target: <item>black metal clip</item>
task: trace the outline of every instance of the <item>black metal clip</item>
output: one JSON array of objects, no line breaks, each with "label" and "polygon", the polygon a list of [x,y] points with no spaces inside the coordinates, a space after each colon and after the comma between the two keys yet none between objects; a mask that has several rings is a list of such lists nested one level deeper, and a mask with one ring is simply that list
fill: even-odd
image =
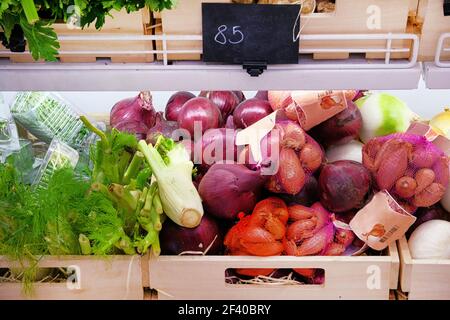
[{"label": "black metal clip", "polygon": [[445,0],[444,3],[444,16],[450,16],[450,0]]},{"label": "black metal clip", "polygon": [[259,61],[253,61],[249,62],[245,62],[243,63],[243,67],[251,77],[257,77],[263,73],[267,68],[267,62]]}]

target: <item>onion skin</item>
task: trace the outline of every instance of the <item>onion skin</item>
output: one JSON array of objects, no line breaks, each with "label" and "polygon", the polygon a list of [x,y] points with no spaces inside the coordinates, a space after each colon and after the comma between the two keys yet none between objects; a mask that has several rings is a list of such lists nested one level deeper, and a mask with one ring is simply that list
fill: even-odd
[{"label": "onion skin", "polygon": [[160,234],[161,253],[165,255],[178,255],[183,252],[188,251],[195,251],[204,252],[213,241],[216,236],[218,236],[209,250],[208,250],[207,255],[218,255],[222,253],[223,249],[223,237],[219,229],[217,222],[211,217],[207,215],[204,215],[199,225],[194,228],[188,228],[182,227],[173,222],[169,219],[166,220]]},{"label": "onion skin", "polygon": [[146,133],[148,130],[148,128],[144,123],[140,122],[120,122],[114,126],[114,128],[122,132],[126,132],[132,134],[134,134],[139,140],[147,138],[146,137]]},{"label": "onion skin", "polygon": [[234,123],[236,127],[242,129],[247,127],[267,116],[273,112],[269,103],[269,102],[262,100],[253,98],[244,101],[239,104],[235,109],[233,113]]},{"label": "onion skin", "polygon": [[444,186],[438,183],[434,182],[419,193],[416,194],[412,202],[414,206],[419,207],[428,207],[434,204],[435,204],[441,200],[445,193],[446,189]]},{"label": "onion skin", "polygon": [[251,212],[259,199],[259,195],[264,184],[266,177],[261,176],[259,172],[250,170],[243,165],[237,164],[214,164],[208,171],[202,179],[199,185],[198,191],[203,201],[203,204],[208,213],[220,219],[234,220],[240,212],[249,213]]},{"label": "onion skin", "polygon": [[299,204],[305,206],[310,206],[315,202],[319,201],[319,188],[317,180],[314,176],[308,177],[304,186],[298,194],[294,195],[284,194],[280,194],[279,197],[283,199],[288,205],[293,204]]},{"label": "onion skin", "polygon": [[124,99],[116,103],[113,107],[110,114],[110,126],[121,131],[128,132],[136,135],[140,139],[145,139],[148,130],[155,125],[156,117],[156,112],[153,107],[151,93],[146,91],[147,92],[140,92],[138,96],[131,98]]},{"label": "onion skin", "polygon": [[221,115],[219,109],[209,99],[201,97],[197,97],[187,101],[183,106],[179,113],[177,120],[180,127],[187,130],[191,135],[191,137],[194,137],[194,122],[198,122],[199,125],[201,125],[201,131],[202,135],[206,130],[213,128],[218,128],[221,122]]},{"label": "onion skin", "polygon": [[185,103],[189,100],[196,97],[195,96],[195,95],[190,92],[185,91],[181,91],[173,94],[169,99],[166,105],[165,112],[165,116],[166,120],[171,121],[177,121],[178,117],[178,115],[184,104]]},{"label": "onion skin", "polygon": [[415,179],[407,176],[405,176],[396,181],[395,188],[396,194],[403,198],[408,198],[413,197],[417,189],[417,183]]},{"label": "onion skin", "polygon": [[260,145],[262,154],[262,159],[261,163],[257,163],[254,159],[250,151],[249,145],[245,147],[239,152],[238,159],[239,163],[242,163],[252,170],[258,170],[268,168],[273,169],[275,172],[279,165],[279,159],[280,135],[276,131],[272,131],[263,138]]},{"label": "onion skin", "polygon": [[311,143],[307,143],[302,149],[300,152],[299,158],[302,165],[304,169],[308,172],[314,172],[321,167],[323,160],[323,152],[319,145]]},{"label": "onion skin", "polygon": [[236,107],[240,102],[240,100],[237,96],[233,91],[210,91],[206,93],[206,98],[210,99],[218,108],[220,111],[223,119],[227,119],[228,116],[233,113],[233,112]]},{"label": "onion skin", "polygon": [[146,139],[147,143],[155,144],[158,136],[161,135],[166,136],[164,137],[169,137],[177,141],[179,137],[175,137],[172,135],[175,130],[179,129],[178,123],[175,121],[168,121],[163,119],[162,114],[161,112],[158,112],[156,116],[156,122],[154,126],[148,131]]},{"label": "onion skin", "polygon": [[225,124],[225,128],[230,129],[236,129],[235,125],[234,124],[234,119],[232,115],[229,115],[227,119]]},{"label": "onion skin", "polygon": [[282,148],[280,152],[279,158],[280,164],[278,171],[275,177],[270,177],[276,179],[275,188],[272,184],[273,182],[268,184],[268,189],[273,192],[278,193],[287,193],[293,195],[299,193],[305,184],[306,178],[305,172],[301,166],[300,160],[298,159],[297,155],[294,150],[286,148]]},{"label": "onion skin", "polygon": [[306,141],[306,134],[299,124],[293,121],[289,120],[282,120],[276,122],[275,129],[280,130],[280,145],[283,147],[290,148],[294,149],[298,151],[305,145]]},{"label": "onion skin", "polygon": [[398,179],[405,175],[405,173],[408,167],[408,149],[401,147],[390,154],[382,159],[378,171],[376,175],[376,179],[377,185],[380,190],[390,190],[394,185]]},{"label": "onion skin", "polygon": [[357,138],[362,127],[362,117],[358,108],[351,100],[347,100],[348,108],[322,123],[313,128],[311,135],[314,137],[325,146],[345,144]]},{"label": "onion skin", "polygon": [[342,160],[324,166],[320,174],[319,181],[319,186],[321,203],[329,210],[333,212],[343,212],[363,207],[366,201],[367,196],[370,190],[371,182],[371,176],[368,170],[358,162]]},{"label": "onion skin", "polygon": [[[217,162],[230,161],[234,163],[237,159],[237,147],[235,144],[236,131],[231,129],[219,128],[207,130],[202,137],[202,138],[196,141],[194,147],[194,154],[201,151],[201,159],[194,159],[194,163],[199,164],[207,168]],[[230,158],[227,157],[227,150],[230,154]],[[215,152],[222,152],[222,155]],[[229,151],[233,148],[232,152]]]},{"label": "onion skin", "polygon": [[269,100],[268,95],[268,91],[258,91],[255,96],[254,98],[256,98],[262,100],[268,101]]},{"label": "onion skin", "polygon": [[239,103],[245,100],[246,100],[244,93],[241,91],[233,91],[233,92],[237,97],[239,101]]},{"label": "onion skin", "polygon": [[[415,179],[417,183],[417,188],[416,188],[414,193],[419,193],[421,192],[435,181],[436,176],[433,170],[425,168],[417,171],[415,175]],[[412,195],[403,197],[405,198],[409,198],[410,197],[414,195]]]}]

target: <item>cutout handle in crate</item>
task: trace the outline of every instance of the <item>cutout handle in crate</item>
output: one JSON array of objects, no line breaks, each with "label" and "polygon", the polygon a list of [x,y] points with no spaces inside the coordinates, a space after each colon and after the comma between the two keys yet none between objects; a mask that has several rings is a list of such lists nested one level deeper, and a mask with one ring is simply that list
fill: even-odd
[{"label": "cutout handle in crate", "polygon": [[[23,291],[23,284],[19,282],[0,282],[0,300],[34,299],[41,300],[72,300],[76,299],[89,300],[109,299],[114,300],[130,299],[135,300],[143,299],[144,295],[144,279],[141,264],[143,259],[139,256],[107,256],[103,257],[89,256],[58,256],[60,257],[48,256],[42,257],[38,264],[39,269],[60,268],[69,270],[69,276],[61,281],[57,282],[36,282],[32,284],[32,290],[31,294]],[[20,267],[20,263],[9,260],[5,257],[0,256],[0,269],[4,269]]]}]

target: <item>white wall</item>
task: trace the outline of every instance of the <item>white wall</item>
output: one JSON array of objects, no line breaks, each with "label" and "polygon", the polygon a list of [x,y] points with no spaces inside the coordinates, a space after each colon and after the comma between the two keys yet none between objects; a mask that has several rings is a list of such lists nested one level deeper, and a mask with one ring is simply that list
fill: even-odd
[{"label": "white wall", "polygon": [[[450,90],[430,90],[426,89],[424,83],[422,82],[419,89],[415,90],[385,91],[397,96],[406,102],[413,111],[425,118],[430,118],[441,111],[446,106],[450,106]],[[118,101],[125,98],[135,96],[138,92],[60,92],[61,95],[80,109],[81,111],[95,113],[109,112],[113,105]],[[168,99],[173,92],[169,91],[161,91],[157,92],[152,92],[155,108],[159,111],[163,111]],[[11,101],[14,96],[15,92],[2,92],[7,103]],[[244,92],[247,97],[253,97],[256,92]],[[198,91],[191,91],[195,94],[198,94]]]}]

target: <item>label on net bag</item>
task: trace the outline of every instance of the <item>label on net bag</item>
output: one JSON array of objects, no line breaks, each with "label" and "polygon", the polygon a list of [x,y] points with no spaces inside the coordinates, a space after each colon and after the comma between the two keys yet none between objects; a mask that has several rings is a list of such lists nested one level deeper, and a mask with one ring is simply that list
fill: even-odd
[{"label": "label on net bag", "polygon": [[448,156],[450,156],[450,140],[445,137],[437,132],[429,125],[425,123],[419,122],[413,122],[408,129],[407,132],[408,133],[424,136],[428,141],[432,142],[435,146],[439,148]]},{"label": "label on net bag", "polygon": [[321,123],[329,119],[347,108],[347,102],[344,91],[336,91],[330,90],[328,91],[293,91],[285,108],[288,114],[294,112],[297,114],[298,121],[303,129],[308,130]]},{"label": "label on net bag", "polygon": [[354,233],[371,248],[377,250],[382,250],[389,246],[389,244],[401,238],[416,220],[416,218],[404,210],[392,197],[387,191],[381,191],[374,195],[373,199],[354,216],[349,225]]}]

